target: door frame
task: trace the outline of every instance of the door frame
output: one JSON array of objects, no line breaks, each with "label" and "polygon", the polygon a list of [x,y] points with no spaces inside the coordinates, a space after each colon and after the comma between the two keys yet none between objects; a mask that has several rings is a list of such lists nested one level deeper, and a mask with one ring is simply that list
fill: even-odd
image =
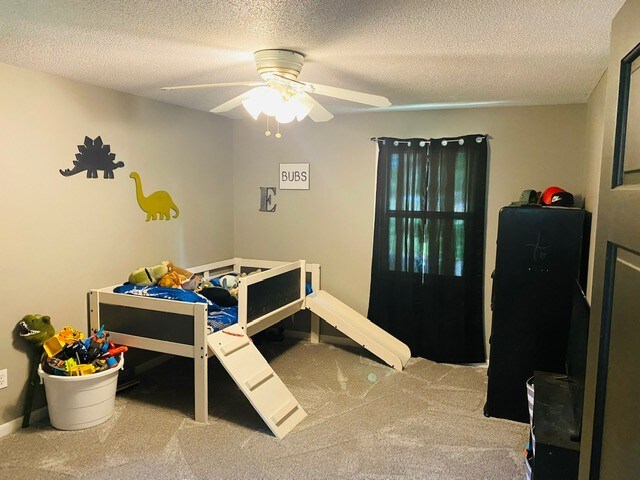
[{"label": "door frame", "polygon": [[604,431],[604,417],[606,402],[606,390],[608,374],[612,319],[612,312],[615,278],[617,251],[620,246],[611,242],[607,242],[606,253],[606,260],[603,291],[602,311],[598,352],[593,421],[592,442],[591,446],[589,476],[590,480],[598,480],[600,476],[600,471],[602,448],[602,443]]},{"label": "door frame", "polygon": [[625,319],[618,319],[614,310],[614,304],[617,279],[619,289],[622,285],[616,277],[617,262],[624,252],[636,255],[640,252],[640,183],[623,183],[624,161],[623,155],[628,111],[626,101],[629,97],[629,64],[640,51],[640,0],[627,0],[615,17],[612,23],[610,53],[607,76],[606,103],[604,114],[602,159],[596,225],[595,255],[589,341],[579,476],[580,480],[598,480],[607,460],[604,442],[608,438],[607,429],[609,424],[605,412],[613,406],[610,402],[607,408],[607,384],[612,378],[616,353],[616,339],[612,337],[616,330],[614,323]]}]

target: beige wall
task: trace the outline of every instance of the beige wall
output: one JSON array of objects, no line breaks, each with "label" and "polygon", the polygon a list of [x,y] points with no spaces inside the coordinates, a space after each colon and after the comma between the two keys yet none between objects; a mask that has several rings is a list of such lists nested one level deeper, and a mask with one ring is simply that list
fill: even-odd
[{"label": "beige wall", "polygon": [[[233,256],[280,259],[306,259],[323,265],[323,287],[364,314],[368,305],[374,210],[376,147],[370,136],[434,137],[486,132],[491,135],[486,258],[486,327],[490,329],[489,295],[499,208],[516,199],[522,190],[557,184],[579,195],[585,193],[583,167],[587,105],[578,105],[381,113],[340,116],[325,124],[303,123],[284,127],[282,140],[264,136],[264,124],[246,120],[235,121],[1,64],[0,104],[1,160],[3,175],[4,216],[0,232],[4,266],[11,279],[2,295],[0,325],[10,333],[24,313],[50,314],[57,329],[67,324],[86,329],[85,291],[123,281],[131,269],[169,258],[183,266]],[[0,391],[0,425],[21,415],[28,365],[21,341],[8,333],[0,340],[0,368],[9,368],[9,387]],[[82,174],[65,179],[57,170],[71,167],[77,147],[85,136],[102,136],[126,167],[115,170],[115,180],[88,179]],[[277,191],[277,213],[259,213],[259,186],[278,186],[278,163],[311,163],[311,191]],[[180,218],[166,222],[147,223],[135,200],[130,171],[140,172],[145,192],[168,189],[180,209]]]},{"label": "beige wall", "polygon": [[[28,368],[23,342],[11,335],[16,323],[27,313],[49,314],[57,328],[69,325],[86,330],[85,292],[91,288],[102,287],[126,280],[129,270],[169,258],[180,265],[199,264],[233,255],[232,148],[232,121],[212,115],[70,81],[44,74],[0,64],[0,160],[2,175],[2,225],[0,232],[4,278],[0,307],[0,368],[8,368],[9,387],[0,391],[0,425],[20,416]],[[126,167],[115,170],[115,180],[88,179],[82,174],[65,178],[57,170],[72,167],[77,144],[82,143],[85,135],[92,137],[100,135]],[[177,220],[144,223],[145,216],[136,203],[133,180],[128,177],[133,170],[140,173],[146,194],[160,189],[169,191],[181,212]]]},{"label": "beige wall", "polygon": [[605,72],[590,97],[587,104],[587,122],[586,126],[587,164],[585,170],[585,208],[592,213],[592,220],[589,259],[589,267],[586,292],[587,298],[591,302],[595,248],[595,237],[597,224],[598,202],[603,142],[605,97],[607,88],[607,73]]},{"label": "beige wall", "polygon": [[[234,125],[234,169],[235,253],[239,256],[289,260],[301,258],[320,263],[323,270],[323,288],[366,315],[369,292],[374,210],[376,145],[368,139],[373,136],[424,137],[454,136],[472,133],[488,133],[490,152],[485,281],[485,330],[490,331],[489,299],[491,286],[490,275],[494,267],[498,212],[501,207],[519,198],[521,191],[528,188],[543,189],[551,185],[558,185],[577,195],[584,195],[585,122],[587,106],[583,105],[463,109],[433,111],[378,113],[337,116],[329,123],[315,124],[308,121],[284,127],[282,140],[264,136],[264,123],[238,119]],[[274,213],[259,213],[259,186],[278,186],[278,163],[310,163],[311,191],[278,191],[275,200],[278,210]]]}]

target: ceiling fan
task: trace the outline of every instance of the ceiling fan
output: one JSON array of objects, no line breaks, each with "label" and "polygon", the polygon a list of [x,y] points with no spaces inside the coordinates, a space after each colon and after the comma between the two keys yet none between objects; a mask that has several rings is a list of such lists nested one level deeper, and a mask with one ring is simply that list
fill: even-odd
[{"label": "ceiling fan", "polygon": [[267,49],[254,52],[255,65],[263,81],[250,81],[218,83],[163,87],[162,90],[179,90],[203,88],[242,86],[255,87],[209,110],[213,113],[221,113],[229,111],[242,104],[255,120],[262,112],[269,117],[274,117],[280,123],[287,123],[295,119],[299,121],[307,116],[317,123],[332,120],[333,115],[309,94],[316,94],[377,107],[387,107],[392,104],[386,97],[297,80],[304,62],[304,55],[296,51],[280,49]]}]

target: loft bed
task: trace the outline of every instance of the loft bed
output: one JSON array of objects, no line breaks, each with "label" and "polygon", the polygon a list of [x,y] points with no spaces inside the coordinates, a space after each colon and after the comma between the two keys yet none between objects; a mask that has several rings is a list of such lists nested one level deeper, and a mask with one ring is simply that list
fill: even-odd
[{"label": "loft bed", "polygon": [[[212,333],[208,329],[208,304],[194,303],[113,292],[119,285],[89,291],[89,321],[91,329],[103,325],[114,342],[132,347],[194,359],[195,420],[206,424],[208,416],[207,361],[210,354],[215,355],[277,437],[282,438],[307,416],[303,409],[252,343],[250,337],[305,308],[312,310],[311,342],[319,342],[319,316],[398,370],[402,369],[411,356],[408,347],[324,291],[320,290],[320,266],[300,260],[292,263],[236,258],[187,269],[193,273],[203,275],[206,280],[228,274],[238,274],[260,269],[265,270],[240,278],[238,289],[237,322]],[[307,282],[313,293],[307,295]]]}]

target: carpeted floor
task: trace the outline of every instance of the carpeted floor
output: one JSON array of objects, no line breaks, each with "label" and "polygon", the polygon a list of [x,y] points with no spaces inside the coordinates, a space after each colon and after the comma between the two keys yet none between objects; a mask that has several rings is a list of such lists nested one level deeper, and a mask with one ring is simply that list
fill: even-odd
[{"label": "carpeted floor", "polygon": [[118,395],[114,416],[102,426],[75,432],[56,431],[45,421],[0,440],[0,478],[5,479],[171,479],[439,479],[524,479],[522,448],[527,440],[527,425],[482,416],[486,385],[486,368],[438,364],[422,359],[412,359],[404,372],[393,371],[359,349],[304,342],[287,341],[262,345],[261,350],[309,415],[286,439],[276,440],[215,358],[210,360],[209,423],[205,425],[193,422],[192,361],[177,358],[142,375],[138,387]]}]

